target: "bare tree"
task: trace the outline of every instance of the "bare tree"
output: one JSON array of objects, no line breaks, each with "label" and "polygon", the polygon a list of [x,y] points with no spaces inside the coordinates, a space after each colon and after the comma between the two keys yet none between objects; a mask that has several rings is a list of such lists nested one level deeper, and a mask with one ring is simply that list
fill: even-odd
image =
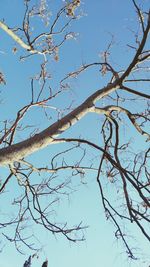
[{"label": "bare tree", "polygon": [[[150,10],[140,9],[135,0],[131,0],[138,18],[138,32],[133,32],[133,40],[135,44],[127,44],[131,52],[132,57],[128,66],[116,70],[109,57],[113,43],[112,40],[102,55],[102,61],[93,62],[88,64],[84,64],[78,69],[69,73],[59,81],[59,89],[55,90],[51,85],[51,73],[47,70],[50,60],[59,61],[59,51],[69,38],[75,38],[75,33],[70,30],[70,23],[75,22],[79,15],[81,5],[80,0],[66,1],[50,22],[46,1],[41,1],[39,6],[32,5],[31,0],[25,0],[25,10],[22,25],[11,28],[4,19],[0,24],[0,28],[15,41],[14,53],[21,49],[20,60],[34,60],[34,57],[40,57],[40,72],[31,79],[31,98],[28,104],[19,109],[13,122],[8,119],[1,122],[1,134],[0,165],[7,167],[7,176],[2,178],[0,190],[2,197],[9,188],[9,184],[15,179],[19,195],[15,196],[11,193],[15,207],[16,215],[8,220],[3,219],[0,223],[2,229],[2,235],[8,240],[15,243],[17,250],[21,251],[20,241],[31,249],[36,249],[32,243],[33,236],[24,235],[29,219],[54,234],[62,234],[70,241],[84,240],[84,230],[85,226],[80,223],[70,228],[67,223],[61,224],[54,219],[52,213],[60,197],[68,196],[73,189],[71,183],[73,177],[78,175],[82,179],[88,171],[94,171],[98,186],[102,203],[106,216],[115,226],[115,238],[122,239],[129,257],[135,258],[134,254],[127,239],[122,222],[135,223],[146,239],[150,242],[149,228],[150,188],[150,179],[148,165],[150,149],[148,143],[150,139],[148,125],[150,121],[149,112],[149,102],[150,96],[147,92],[147,85],[150,80],[148,76],[149,68],[150,51],[148,46],[150,26]],[[58,107],[57,98],[71,92],[69,81],[92,68],[101,72],[102,78],[106,80],[106,85],[102,88],[96,90],[82,103],[73,108],[71,101],[66,107]],[[88,113],[94,113],[101,117],[100,130],[100,139],[99,143],[95,143],[82,137],[66,137],[68,129],[80,121]],[[48,127],[41,131],[35,127],[30,129],[26,118],[30,112],[37,108],[46,115],[44,116],[49,120],[49,109],[55,111],[54,117],[47,123]],[[37,166],[32,155],[45,147],[55,145],[63,149],[53,154],[51,160],[44,159],[45,165]],[[140,135],[144,143],[144,149],[139,152],[132,148],[131,136],[136,140],[136,135],[128,129],[134,129],[137,134],[137,141]],[[88,165],[84,163],[88,151],[94,150],[99,160]],[[115,191],[113,201],[106,189],[108,182],[110,190],[115,184]],[[36,29],[36,20],[37,16],[44,23],[43,30]],[[1,72],[0,77],[0,84],[7,84],[6,74]],[[12,226],[14,235],[10,237],[6,230]],[[75,155],[79,153],[74,163],[69,155]],[[60,173],[64,174],[68,177],[62,181]],[[43,206],[43,199],[47,199],[47,205]],[[123,128],[127,137],[122,138]],[[18,141],[21,133],[23,141]],[[104,99],[110,104],[104,105]],[[35,183],[35,172],[38,178]],[[26,129],[29,134],[26,138]],[[31,30],[34,24],[35,30]],[[53,105],[55,99],[57,105]],[[141,102],[141,108],[137,108]]]}]

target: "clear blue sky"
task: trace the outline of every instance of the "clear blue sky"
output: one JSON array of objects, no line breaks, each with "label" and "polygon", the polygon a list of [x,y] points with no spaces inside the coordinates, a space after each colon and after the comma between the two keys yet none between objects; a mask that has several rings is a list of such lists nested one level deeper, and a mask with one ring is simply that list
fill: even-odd
[{"label": "clear blue sky", "polygon": [[[110,222],[106,221],[100,199],[98,189],[93,172],[89,172],[84,179],[89,182],[87,184],[80,186],[80,180],[73,182],[77,191],[70,196],[69,200],[64,198],[63,202],[56,206],[59,220],[63,222],[68,219],[70,225],[82,221],[84,225],[90,226],[85,232],[86,241],[74,244],[69,242],[60,236],[55,237],[39,228],[34,228],[34,232],[37,232],[38,238],[43,246],[43,250],[39,254],[39,260],[34,259],[31,267],[41,267],[41,264],[47,257],[49,261],[49,267],[92,267],[129,267],[148,267],[148,263],[143,261],[135,262],[127,260],[122,244],[114,239],[114,229]],[[59,62],[52,60],[49,64],[49,68],[54,78],[51,82],[54,88],[58,88],[58,81],[62,79],[65,74],[74,70],[83,63],[98,61],[100,53],[104,51],[111,39],[113,33],[115,43],[112,49],[112,61],[118,69],[123,68],[127,65],[132,55],[125,43],[133,44],[131,28],[133,30],[136,23],[136,17],[131,0],[122,1],[118,0],[85,0],[82,4],[82,9],[85,14],[81,19],[72,24],[72,31],[78,33],[76,41],[71,40],[66,43],[59,54]],[[13,120],[18,109],[29,102],[30,98],[30,78],[38,72],[41,61],[41,57],[32,57],[24,62],[19,62],[19,57],[22,52],[20,47],[18,52],[14,55],[11,50],[15,45],[13,40],[0,30],[0,57],[1,61],[0,70],[6,74],[7,85],[1,88],[1,95],[0,99],[2,99],[0,122],[8,119]],[[71,96],[74,101],[73,106],[79,104],[89,95],[106,84],[106,80],[94,69],[71,83],[72,87]],[[93,141],[99,141],[99,133],[97,130],[99,126],[99,117],[93,115],[89,115],[67,132],[67,137],[72,136],[77,137],[81,135]],[[10,27],[17,26],[21,21],[24,7],[21,0],[0,0],[0,20],[5,19],[5,21]],[[22,267],[24,261],[30,255],[29,251],[24,249],[26,256],[17,253],[12,243],[7,243],[3,251],[0,255],[0,267]],[[43,113],[35,110],[23,121],[42,129],[48,126]],[[58,147],[47,148],[31,157],[37,163],[43,162],[44,158],[60,150]],[[56,105],[62,108],[65,104],[69,103],[69,94],[64,97],[58,98]],[[141,241],[144,253],[148,253],[148,242],[143,241],[142,237],[139,236],[136,244]],[[47,2],[56,10],[62,1],[56,0]],[[29,133],[27,128],[22,137],[21,131],[17,137],[19,141],[25,138]],[[18,195],[13,182],[12,182],[9,189],[14,196]],[[6,196],[3,200],[6,206],[9,201]],[[148,7],[150,1],[146,0],[142,2]],[[6,170],[2,169],[0,177],[6,174]],[[140,141],[139,148],[144,145],[144,141]],[[91,155],[95,156],[94,152],[90,151]],[[136,233],[136,228],[132,230]],[[105,99],[103,105],[106,104]],[[88,160],[84,163],[88,164]],[[113,194],[110,190],[110,195]]]}]

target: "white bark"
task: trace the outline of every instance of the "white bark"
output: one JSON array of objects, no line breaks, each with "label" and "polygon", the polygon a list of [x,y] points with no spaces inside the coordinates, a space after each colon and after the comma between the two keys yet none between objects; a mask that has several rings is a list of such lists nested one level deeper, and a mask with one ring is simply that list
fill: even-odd
[{"label": "white bark", "polygon": [[13,32],[14,31],[10,29],[4,22],[0,21],[0,28],[6,32],[10,37],[24,49],[33,54],[39,54],[43,55],[46,53],[42,52],[41,52],[35,49],[29,45],[24,42],[20,37]]},{"label": "white bark", "polygon": [[84,116],[89,112],[93,111],[94,105],[94,103],[119,88],[119,82],[115,81],[114,83],[110,84],[102,89],[100,89],[93,94],[89,97],[79,106],[72,111],[61,119],[50,126],[38,134],[34,135],[34,136],[16,144],[14,144],[8,147],[0,149],[0,165],[3,165],[10,164],[39,150],[47,146],[51,143],[54,143],[54,138],[55,138],[62,133],[68,129],[77,122]]},{"label": "white bark", "polygon": [[10,29],[8,27],[4,22],[0,21],[0,28],[4,30],[11,38],[12,36],[12,39],[18,43],[21,47],[29,51],[32,50],[31,46],[28,45],[20,38]]}]

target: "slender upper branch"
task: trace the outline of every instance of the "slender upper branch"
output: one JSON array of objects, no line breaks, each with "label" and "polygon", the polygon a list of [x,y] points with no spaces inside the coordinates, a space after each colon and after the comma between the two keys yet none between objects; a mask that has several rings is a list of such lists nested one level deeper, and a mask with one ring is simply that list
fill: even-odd
[{"label": "slender upper branch", "polygon": [[122,81],[130,74],[133,69],[137,64],[139,61],[139,57],[141,54],[143,50],[146,43],[147,39],[150,29],[150,12],[149,10],[148,16],[147,25],[145,30],[143,34],[143,38],[142,39],[135,55],[133,59],[128,67],[121,77]]}]

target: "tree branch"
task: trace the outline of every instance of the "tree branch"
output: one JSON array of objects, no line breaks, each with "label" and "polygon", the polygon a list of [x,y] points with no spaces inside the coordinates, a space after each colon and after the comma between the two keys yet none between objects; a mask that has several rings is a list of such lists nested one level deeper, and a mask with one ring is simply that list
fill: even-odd
[{"label": "tree branch", "polygon": [[77,122],[84,116],[93,109],[94,103],[116,90],[119,86],[117,81],[113,82],[115,83],[110,84],[106,87],[97,91],[89,97],[79,106],[64,117],[60,120],[56,122],[43,131],[38,134],[34,135],[34,136],[16,144],[14,144],[8,147],[0,149],[0,165],[3,165],[12,163],[34,152],[47,146],[51,143],[53,142],[54,144],[54,138],[61,134],[68,129]]}]

